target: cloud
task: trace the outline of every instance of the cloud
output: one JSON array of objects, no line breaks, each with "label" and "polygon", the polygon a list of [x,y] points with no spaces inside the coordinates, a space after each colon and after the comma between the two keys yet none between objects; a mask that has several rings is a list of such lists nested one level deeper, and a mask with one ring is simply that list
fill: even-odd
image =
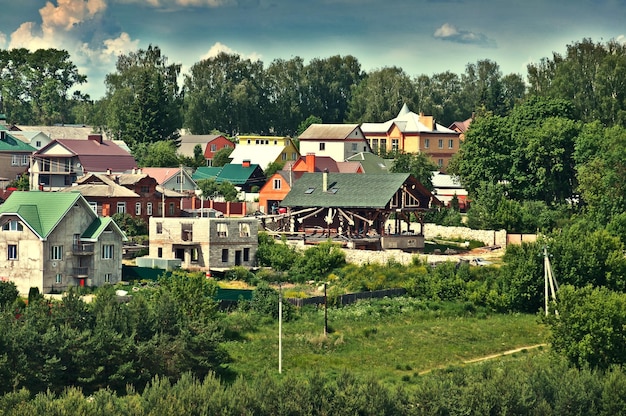
[{"label": "cloud", "polygon": [[6,35],[4,33],[0,32],[0,49],[4,49],[7,41]]},{"label": "cloud", "polygon": [[117,0],[118,3],[146,5],[146,3],[150,6],[158,8],[169,8],[178,6],[187,7],[214,7],[235,6],[242,2],[239,0],[171,0]]},{"label": "cloud", "polygon": [[435,38],[447,41],[465,44],[473,44],[486,47],[495,47],[495,42],[483,34],[464,30],[460,30],[455,26],[449,23],[444,23],[443,25],[436,29],[433,35]]},{"label": "cloud", "polygon": [[263,55],[257,54],[259,53],[254,52],[246,56],[236,51],[225,45],[220,42],[217,42],[213,45],[212,45],[208,52],[201,56],[201,60],[213,58],[221,53],[232,54],[240,55],[239,56],[244,59],[248,59],[253,62],[261,59]]}]

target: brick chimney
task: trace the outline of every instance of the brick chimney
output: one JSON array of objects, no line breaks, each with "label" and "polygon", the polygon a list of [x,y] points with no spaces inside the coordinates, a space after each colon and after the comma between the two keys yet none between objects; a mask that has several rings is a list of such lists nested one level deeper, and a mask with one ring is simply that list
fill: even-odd
[{"label": "brick chimney", "polygon": [[315,165],[316,157],[315,153],[307,153],[305,157],[305,163],[307,168],[307,172],[312,174],[315,170]]},{"label": "brick chimney", "polygon": [[97,142],[98,144],[102,144],[102,135],[100,134],[91,134],[89,135],[88,136],[88,140],[92,140]]},{"label": "brick chimney", "polygon": [[322,190],[323,192],[327,192],[328,188],[328,169],[324,169],[322,179],[323,179]]},{"label": "brick chimney", "polygon": [[247,168],[249,168],[251,164],[251,161],[249,160],[243,160],[242,165],[242,167]]}]

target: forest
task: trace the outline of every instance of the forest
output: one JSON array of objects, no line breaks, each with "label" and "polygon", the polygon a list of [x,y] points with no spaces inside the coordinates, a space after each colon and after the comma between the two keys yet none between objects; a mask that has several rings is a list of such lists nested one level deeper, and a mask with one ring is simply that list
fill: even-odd
[{"label": "forest", "polygon": [[[445,73],[411,78],[401,68],[391,67],[364,73],[355,57],[277,60],[266,66],[227,53],[198,63],[181,80],[180,65],[169,64],[156,46],[121,57],[106,81],[106,95],[95,102],[79,93],[67,94],[85,81],[64,51],[0,51],[1,110],[12,124],[85,123],[127,141],[134,154],[147,154],[165,143],[174,147],[181,127],[197,135],[217,131],[232,136],[243,133],[298,135],[308,118],[330,123],[384,121],[395,116],[404,102],[414,110],[434,115],[440,124],[474,118],[450,170],[470,193],[471,207],[463,216],[454,205],[426,214],[426,220],[444,224],[539,234],[538,242],[508,247],[501,264],[483,267],[449,263],[432,267],[417,260],[410,264],[347,264],[340,250],[329,243],[299,251],[282,241],[260,235],[258,257],[261,273],[234,268],[225,278],[256,286],[254,298],[233,311],[219,311],[213,298],[217,282],[192,273],[179,272],[135,293],[127,304],[118,302],[112,288],[103,288],[90,304],[71,291],[60,302],[49,302],[34,294],[27,301],[18,298],[13,286],[0,281],[0,414],[218,414],[466,414],[609,415],[626,413],[625,347],[626,343],[626,168],[626,46],[614,41],[599,43],[584,39],[529,66],[527,75],[501,75],[497,63],[486,60],[468,64],[464,74]],[[294,284],[331,282],[328,298],[340,293],[401,287],[418,306],[437,315],[452,307],[452,317],[537,315],[538,324],[548,327],[547,349],[520,357],[467,366],[451,366],[390,385],[351,373],[349,365],[344,373],[237,374],[227,347],[235,342],[254,348],[245,337],[277,325],[278,293],[269,284],[283,281]],[[542,314],[544,249],[548,252],[559,283],[558,300],[547,317]],[[287,323],[319,318],[320,310],[297,311],[284,303]],[[406,160],[406,155],[393,155],[406,169],[419,171],[426,162]],[[358,307],[362,317],[374,314],[380,304]],[[384,311],[401,319],[408,311],[399,306]],[[330,354],[331,345],[323,343],[320,355]],[[375,336],[371,327],[361,331]]]}]

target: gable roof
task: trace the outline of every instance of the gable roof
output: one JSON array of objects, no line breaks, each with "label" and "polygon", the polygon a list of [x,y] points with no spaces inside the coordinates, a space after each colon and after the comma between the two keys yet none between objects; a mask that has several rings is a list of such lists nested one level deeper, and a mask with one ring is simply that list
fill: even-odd
[{"label": "gable roof", "polygon": [[0,141],[0,152],[11,152],[32,153],[36,151],[37,149],[28,144],[23,141],[18,139],[11,134],[7,131],[3,129],[2,138]]},{"label": "gable roof", "polygon": [[387,173],[391,172],[391,168],[393,165],[393,159],[385,159],[375,154],[367,152],[361,152],[347,158],[346,161],[359,162],[363,169],[366,174],[372,174]]},{"label": "gable roof", "polygon": [[51,142],[35,153],[38,155],[46,156],[47,152],[55,146],[60,145],[71,153],[77,156],[85,171],[90,172],[104,172],[110,169],[116,172],[121,172],[132,169],[138,165],[133,156],[117,144],[112,141],[104,140],[94,140],[90,139],[84,140],[62,139],[58,139]]},{"label": "gable roof", "polygon": [[311,124],[299,137],[299,141],[308,140],[344,140],[350,137],[351,134],[354,130],[359,128],[359,124]]},{"label": "gable roof", "polygon": [[139,195],[127,188],[117,183],[106,175],[102,174],[89,174],[81,177],[76,180],[76,185],[69,187],[60,189],[59,192],[80,192],[83,196],[96,197],[139,197]]},{"label": "gable roof", "polygon": [[236,146],[231,154],[230,153],[231,164],[241,164],[248,159],[253,164],[259,165],[263,169],[267,168],[269,164],[275,162],[281,155],[285,149],[285,146],[273,146],[275,145],[267,146],[249,146],[246,145],[242,146]]},{"label": "gable roof", "polygon": [[286,195],[281,204],[282,206],[303,207],[334,207],[357,208],[385,208],[411,174],[405,173],[373,174],[339,173],[329,173],[327,181],[327,192],[323,191],[323,174],[317,173],[305,173],[293,184],[290,192]]},{"label": "gable roof", "polygon": [[123,242],[128,240],[125,234],[119,227],[115,221],[110,217],[97,217],[89,226],[81,236],[81,239],[89,241],[97,241],[99,237],[105,230],[109,229],[118,232],[122,237]]},{"label": "gable roof", "polygon": [[[79,192],[52,192],[30,191],[14,191],[0,208],[0,216],[5,215],[18,215],[30,229],[42,239],[47,238],[74,205],[81,200],[86,204],[84,199]],[[94,217],[98,216],[88,207],[87,207]]]},{"label": "gable roof", "polygon": [[[162,185],[168,181],[173,177],[181,174],[181,168],[177,167],[145,167],[141,168],[141,172],[155,179],[158,183]],[[191,178],[187,171],[183,167],[182,171],[183,175],[187,176]]]},{"label": "gable roof", "polygon": [[220,174],[218,173],[222,170],[222,166],[218,167],[206,166],[201,166],[203,167],[198,167],[192,176],[192,178],[196,181],[203,179],[215,178]]},{"label": "gable roof", "polygon": [[[217,182],[223,182],[227,181],[235,185],[243,185],[245,184],[262,186],[265,182],[265,177],[261,168],[258,164],[251,164],[247,166],[240,164],[235,164],[231,163],[223,166],[216,178]],[[257,180],[253,178],[262,177],[262,180]],[[250,183],[251,179],[259,183]]]},{"label": "gable roof", "polygon": [[194,157],[194,149],[196,145],[200,145],[202,150],[202,155],[204,155],[206,150],[207,145],[214,140],[220,137],[225,137],[222,135],[181,135],[180,138],[180,145],[178,148],[177,153],[189,157]]}]

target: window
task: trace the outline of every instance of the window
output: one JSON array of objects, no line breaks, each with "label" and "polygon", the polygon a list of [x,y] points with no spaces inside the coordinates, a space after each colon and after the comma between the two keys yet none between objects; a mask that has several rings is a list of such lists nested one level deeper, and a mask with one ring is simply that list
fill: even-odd
[{"label": "window", "polygon": [[158,234],[162,234],[162,224],[163,226],[162,222],[157,222],[156,225],[156,233]]},{"label": "window", "polygon": [[21,223],[16,220],[12,220],[5,223],[2,228],[5,231],[23,231],[23,227]]},{"label": "window", "polygon": [[442,149],[443,147],[443,139],[439,139],[438,142],[438,148]]},{"label": "window", "polygon": [[296,152],[292,152],[292,156],[291,160],[296,160],[297,158],[297,154]]},{"label": "window", "polygon": [[438,166],[439,168],[443,167],[444,162],[443,159],[438,159]]},{"label": "window", "polygon": [[117,205],[117,211],[115,212],[123,214],[126,212],[126,202],[118,202]]},{"label": "window", "polygon": [[113,259],[114,257],[114,245],[110,244],[103,244],[102,247],[102,259]]},{"label": "window", "polygon": [[157,215],[162,217],[163,213],[164,206],[162,202],[159,202],[158,204],[157,211]]},{"label": "window", "polygon": [[453,139],[449,139],[448,147],[449,149],[453,149],[454,147],[454,141]]},{"label": "window", "polygon": [[43,145],[40,143],[42,143],[41,141],[36,141],[35,144],[36,144],[35,147],[39,148]]},{"label": "window", "polygon": [[222,249],[221,260],[224,263],[228,262],[229,253],[227,252],[230,250],[226,249]]},{"label": "window", "polygon": [[157,252],[157,256],[158,258],[162,258],[163,254],[163,249],[162,247],[158,247]]},{"label": "window", "polygon": [[89,204],[91,208],[94,212],[95,213],[97,214],[97,202],[89,202]]},{"label": "window", "polygon": [[142,206],[141,202],[137,202],[135,206],[135,215],[141,215],[141,210]]},{"label": "window", "polygon": [[148,216],[152,216],[153,214],[153,207],[151,202],[147,202],[149,203],[146,203],[146,213]]},{"label": "window", "polygon": [[179,184],[184,184],[185,182],[185,177],[181,174],[180,174],[176,176],[176,183]]},{"label": "window", "polygon": [[20,162],[20,155],[12,155],[11,165],[14,166],[19,166]]},{"label": "window", "polygon": [[429,138],[425,138],[424,141],[424,148],[429,148],[430,143],[430,139]]},{"label": "window", "polygon": [[111,273],[105,273],[104,276],[104,282],[106,283],[110,283],[111,281]]},{"label": "window", "polygon": [[398,152],[399,141],[398,139],[392,139],[392,151],[396,152],[397,150]]},{"label": "window", "polygon": [[140,192],[143,193],[149,193],[150,191],[150,190],[149,186],[141,186],[140,188]]},{"label": "window", "polygon": [[284,161],[288,160],[287,159],[287,155],[286,152],[283,152],[281,155],[281,159]]},{"label": "window", "polygon": [[63,246],[61,245],[53,245],[52,247],[51,245],[50,256],[50,260],[62,260],[63,258]]},{"label": "window", "polygon": [[169,213],[172,217],[175,213],[175,205],[173,202],[169,204]]},{"label": "window", "polygon": [[217,236],[220,237],[227,237],[228,235],[228,231],[227,224],[225,223],[217,223]]},{"label": "window", "polygon": [[358,144],[356,143],[352,143],[351,146],[353,152],[356,152],[358,149]]},{"label": "window", "polygon": [[29,164],[29,155],[22,155],[22,163],[21,161],[22,166],[28,166]]},{"label": "window", "polygon": [[274,179],[273,182],[273,189],[277,190],[281,189],[281,185],[282,181],[279,179]]},{"label": "window", "polygon": [[7,255],[8,260],[17,260],[18,258],[18,246],[15,244],[9,244],[8,247],[8,257]]},{"label": "window", "polygon": [[217,145],[215,144],[211,144],[210,147],[210,151],[212,152],[216,152],[217,150]]},{"label": "window", "polygon": [[243,261],[247,261],[246,262],[250,260],[250,248],[244,248],[243,251]]},{"label": "window", "polygon": [[239,223],[239,231],[240,237],[250,237],[250,224],[246,223]]},{"label": "window", "polygon": [[388,151],[387,150],[387,140],[385,139],[381,139],[380,142],[380,150],[384,152]]},{"label": "window", "polygon": [[60,274],[56,274],[55,279],[55,284],[61,284],[62,282],[62,274],[58,273]]},{"label": "window", "polygon": [[325,149],[325,143],[319,143],[319,149],[320,151],[324,151]]},{"label": "window", "polygon": [[198,249],[194,247],[195,248],[191,248],[190,253],[190,261],[196,263],[198,262]]},{"label": "window", "polygon": [[371,144],[372,149],[374,152],[375,154],[378,150],[378,139],[372,139]]}]

